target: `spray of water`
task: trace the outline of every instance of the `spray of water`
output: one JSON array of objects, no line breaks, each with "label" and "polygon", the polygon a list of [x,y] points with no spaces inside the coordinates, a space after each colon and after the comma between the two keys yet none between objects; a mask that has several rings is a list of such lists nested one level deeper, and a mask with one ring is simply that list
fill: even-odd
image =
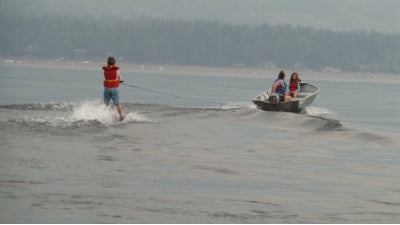
[{"label": "spray of water", "polygon": [[[84,101],[86,102],[75,103],[77,104],[68,119],[71,121],[82,121],[80,120],[87,121],[96,120],[100,122],[105,125],[112,125],[118,123],[120,123],[119,119],[119,115],[115,106],[110,105],[108,106],[100,102],[94,102]],[[151,122],[145,116],[135,112],[128,113],[122,123],[135,122]]]}]

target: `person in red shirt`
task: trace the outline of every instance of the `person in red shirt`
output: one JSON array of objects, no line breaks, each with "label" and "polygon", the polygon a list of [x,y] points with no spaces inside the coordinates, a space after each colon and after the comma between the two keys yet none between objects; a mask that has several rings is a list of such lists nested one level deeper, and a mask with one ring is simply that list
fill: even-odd
[{"label": "person in red shirt", "polygon": [[121,81],[122,82],[118,66],[116,66],[116,61],[114,57],[110,56],[107,60],[107,66],[103,66],[105,80],[104,81],[104,104],[109,105],[111,99],[116,106],[121,120],[125,117],[124,116],[122,112],[122,108],[119,99],[119,92],[118,88]]}]

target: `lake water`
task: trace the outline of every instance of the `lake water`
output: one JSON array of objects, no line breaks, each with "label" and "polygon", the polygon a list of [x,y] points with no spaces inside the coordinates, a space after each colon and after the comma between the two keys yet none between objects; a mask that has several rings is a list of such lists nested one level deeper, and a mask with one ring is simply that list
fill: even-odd
[{"label": "lake water", "polygon": [[0,184],[0,222],[5,223],[400,223],[400,82],[387,80],[319,79],[317,75],[304,74],[303,79],[320,87],[320,92],[313,105],[300,114],[260,111],[252,104],[251,99],[270,87],[275,75],[258,76],[246,75],[242,77],[230,76],[137,72],[121,72],[126,83],[138,87],[120,86],[122,110],[132,112],[120,123],[115,107],[106,108],[102,102],[102,71],[98,68],[87,69],[44,67],[28,65],[0,65]]}]

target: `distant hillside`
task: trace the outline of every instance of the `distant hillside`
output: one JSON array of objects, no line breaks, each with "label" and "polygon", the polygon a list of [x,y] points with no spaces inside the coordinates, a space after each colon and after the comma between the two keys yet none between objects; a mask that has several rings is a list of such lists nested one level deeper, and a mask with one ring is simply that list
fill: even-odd
[{"label": "distant hillside", "polygon": [[223,24],[218,22],[170,20],[143,17],[127,20],[109,18],[97,19],[90,18],[86,19],[69,17],[40,15],[32,16],[0,16],[0,55],[7,57],[24,59],[28,60],[32,58],[53,59],[69,59],[83,61],[102,58],[111,54],[126,61],[147,63],[229,67],[233,66],[294,68],[315,69],[333,68],[345,71],[362,71],[396,73],[400,74],[400,34],[385,34],[373,32],[336,32],[325,30],[301,27],[293,27],[289,25],[270,25],[266,24],[253,26],[233,24]]},{"label": "distant hillside", "polygon": [[1,0],[0,5],[0,15],[38,15],[45,14],[61,16],[106,18],[111,16],[120,18],[129,19],[143,15],[171,19],[220,21],[225,23],[244,24],[287,24],[307,26],[325,29],[347,31],[362,30],[389,33],[400,33],[400,0],[394,0],[111,0],[64,0],[60,1],[48,0]]}]

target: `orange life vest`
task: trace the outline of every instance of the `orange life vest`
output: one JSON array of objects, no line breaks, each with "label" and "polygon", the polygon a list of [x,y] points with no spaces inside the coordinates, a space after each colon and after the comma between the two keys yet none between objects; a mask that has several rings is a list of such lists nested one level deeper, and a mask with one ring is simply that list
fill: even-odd
[{"label": "orange life vest", "polygon": [[118,67],[114,65],[103,66],[105,80],[104,81],[104,87],[110,88],[114,88],[119,87],[119,83],[118,74],[119,67]]}]

